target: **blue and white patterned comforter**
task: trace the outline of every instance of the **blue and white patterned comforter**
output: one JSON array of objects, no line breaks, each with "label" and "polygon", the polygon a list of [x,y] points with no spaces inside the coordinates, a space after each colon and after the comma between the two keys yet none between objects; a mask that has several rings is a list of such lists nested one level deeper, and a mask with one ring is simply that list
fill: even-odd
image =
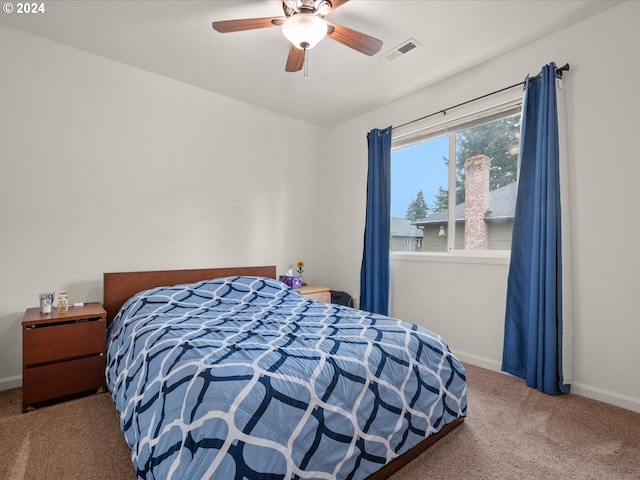
[{"label": "blue and white patterned comforter", "polygon": [[107,364],[107,379],[138,476],[143,479],[363,479],[455,419],[466,415],[466,371],[438,335],[409,323],[349,308],[306,299],[277,280],[253,277],[231,277],[178,286],[158,288],[137,294],[124,305],[110,328]]}]

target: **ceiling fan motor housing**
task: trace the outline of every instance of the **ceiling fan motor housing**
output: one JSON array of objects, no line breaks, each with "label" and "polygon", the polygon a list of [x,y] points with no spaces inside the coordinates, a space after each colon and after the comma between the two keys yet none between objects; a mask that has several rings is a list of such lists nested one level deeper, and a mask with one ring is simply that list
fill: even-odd
[{"label": "ceiling fan motor housing", "polygon": [[326,15],[331,11],[333,5],[330,0],[283,0],[283,8],[285,15],[287,18],[297,13],[305,11],[324,17]]}]

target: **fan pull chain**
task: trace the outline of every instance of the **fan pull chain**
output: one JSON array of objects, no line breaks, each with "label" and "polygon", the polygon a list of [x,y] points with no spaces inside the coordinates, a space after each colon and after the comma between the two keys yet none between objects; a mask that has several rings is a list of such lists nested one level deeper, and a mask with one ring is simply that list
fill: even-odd
[{"label": "fan pull chain", "polygon": [[304,72],[304,77],[308,77],[308,49],[305,49],[304,52],[304,63],[303,61],[304,66],[303,69],[304,67],[303,74]]}]

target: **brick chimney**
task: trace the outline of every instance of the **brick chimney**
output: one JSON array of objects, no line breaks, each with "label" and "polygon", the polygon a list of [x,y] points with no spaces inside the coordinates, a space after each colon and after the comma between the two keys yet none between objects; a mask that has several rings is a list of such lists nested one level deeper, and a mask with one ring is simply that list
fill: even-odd
[{"label": "brick chimney", "polygon": [[465,249],[472,250],[486,250],[488,247],[488,231],[485,219],[485,215],[489,208],[489,187],[491,160],[486,155],[476,155],[468,158],[465,162]]}]

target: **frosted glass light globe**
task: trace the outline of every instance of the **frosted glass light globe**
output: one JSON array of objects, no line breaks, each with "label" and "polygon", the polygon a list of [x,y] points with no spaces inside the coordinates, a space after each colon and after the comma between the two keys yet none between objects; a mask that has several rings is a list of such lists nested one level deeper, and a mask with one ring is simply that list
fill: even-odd
[{"label": "frosted glass light globe", "polygon": [[327,25],[325,21],[315,14],[302,12],[294,14],[287,19],[283,25],[282,30],[285,37],[297,48],[304,50],[312,48],[327,35]]}]

